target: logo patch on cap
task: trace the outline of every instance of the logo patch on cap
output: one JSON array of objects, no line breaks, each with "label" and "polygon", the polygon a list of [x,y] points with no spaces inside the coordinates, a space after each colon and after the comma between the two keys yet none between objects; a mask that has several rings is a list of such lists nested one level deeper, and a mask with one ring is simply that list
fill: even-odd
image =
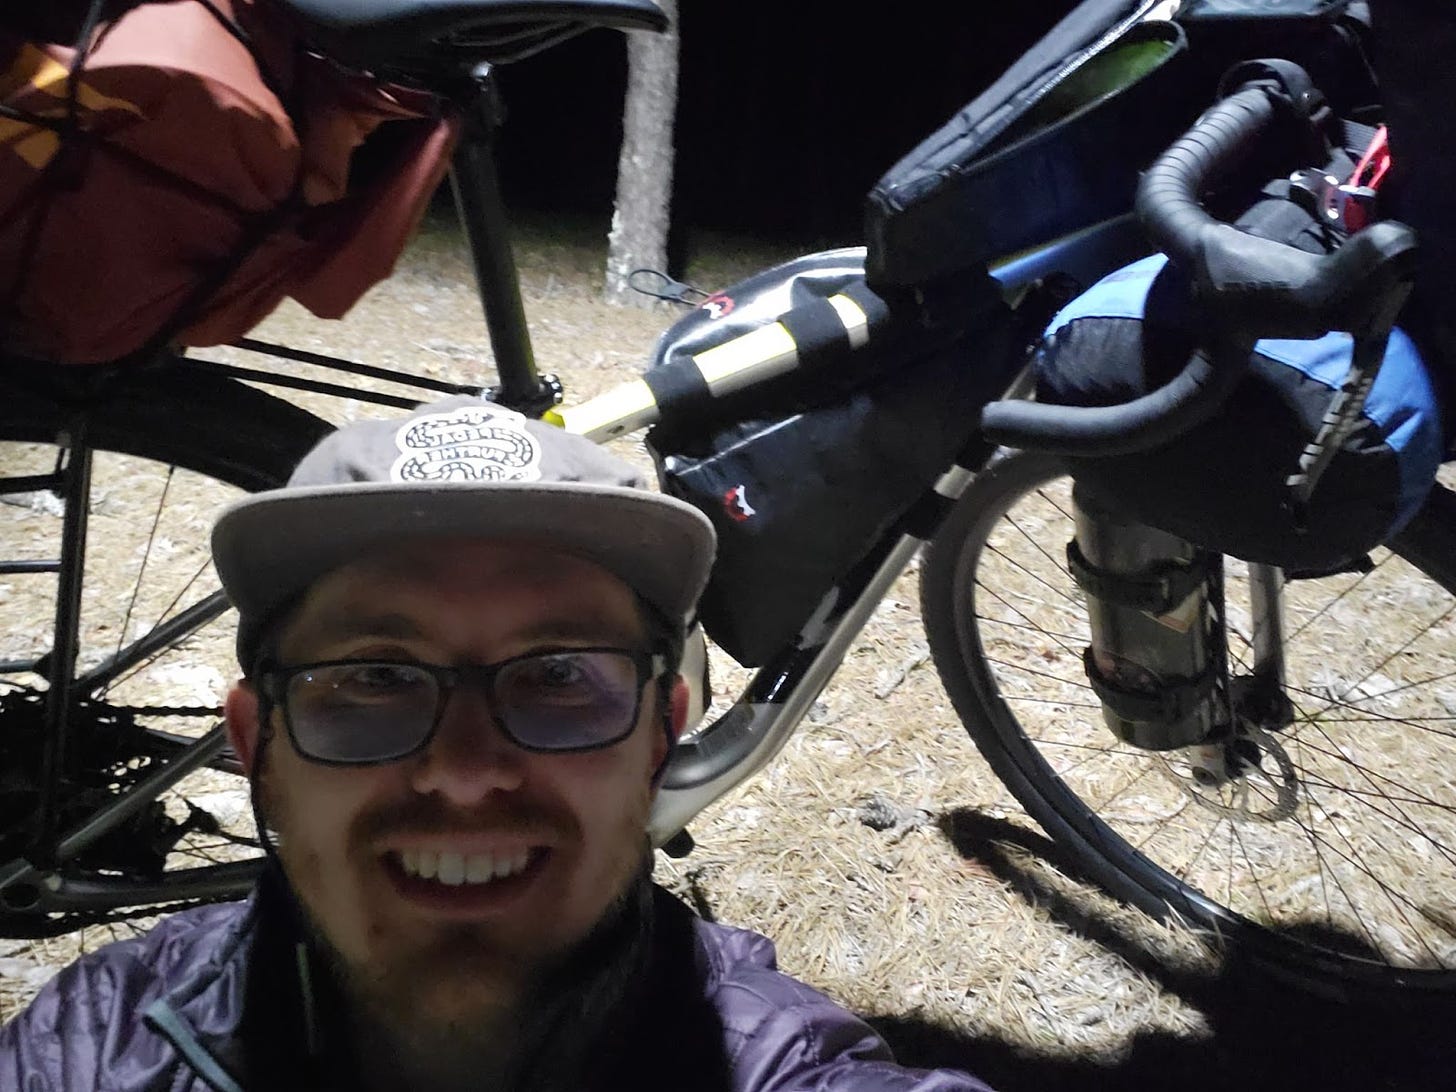
[{"label": "logo patch on cap", "polygon": [[401,453],[392,464],[390,478],[402,482],[487,481],[532,481],[540,479],[541,446],[526,428],[524,415],[499,407],[471,405],[415,418],[396,432],[395,442]]}]

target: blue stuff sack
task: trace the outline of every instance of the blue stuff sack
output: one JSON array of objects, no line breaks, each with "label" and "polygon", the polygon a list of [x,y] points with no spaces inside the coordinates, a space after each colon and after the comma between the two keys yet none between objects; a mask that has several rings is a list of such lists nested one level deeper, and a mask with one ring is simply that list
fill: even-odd
[{"label": "blue stuff sack", "polygon": [[[1309,341],[1268,339],[1257,342],[1248,372],[1217,416],[1160,447],[1131,455],[1069,459],[1071,474],[1098,499],[1135,519],[1231,556],[1280,566],[1294,573],[1329,571],[1347,565],[1399,531],[1424,501],[1444,455],[1441,407],[1426,366],[1411,339],[1399,327],[1392,332],[1383,362],[1358,424],[1331,461],[1312,496],[1306,530],[1296,527],[1285,484],[1349,368],[1351,337],[1339,332]],[[1038,399],[1061,405],[1109,405],[1133,399],[1171,379],[1197,345],[1182,278],[1163,255],[1152,255],[1104,277],[1065,307],[1050,323],[1035,358]]]}]

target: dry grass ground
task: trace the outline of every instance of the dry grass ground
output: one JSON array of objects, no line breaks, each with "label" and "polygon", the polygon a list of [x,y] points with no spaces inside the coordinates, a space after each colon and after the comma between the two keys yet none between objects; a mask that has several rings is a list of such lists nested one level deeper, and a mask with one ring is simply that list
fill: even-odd
[{"label": "dry grass ground", "polygon": [[[1068,878],[1052,848],[984,764],[957,719],[927,657],[917,606],[917,573],[913,565],[880,605],[824,694],[773,765],[691,824],[698,849],[683,860],[661,859],[660,877],[714,917],[765,932],[777,941],[782,967],[877,1020],[909,1060],[951,1062],[979,1070],[1006,1089],[1337,1087],[1339,1074],[1361,1073],[1367,1087],[1439,1088],[1414,1077],[1386,1085],[1411,1049],[1406,1038],[1371,1031],[1370,1013],[1298,1004],[1260,978],[1219,976],[1217,959],[1190,934],[1160,927]],[[345,323],[320,323],[286,305],[258,335],[384,365],[489,381],[488,347],[458,241],[446,230],[424,232],[392,280],[377,288]],[[539,363],[563,376],[576,400],[633,376],[671,311],[607,307],[597,295],[603,256],[595,235],[579,239],[531,232],[520,249],[523,285]],[[0,1019],[15,1013],[61,963],[128,927],[110,927],[48,942],[0,942]],[[788,254],[726,240],[704,250],[690,278],[707,288],[721,287]],[[177,684],[187,693],[215,694],[232,672],[225,633],[192,647]],[[40,630],[28,616],[39,608],[8,584],[1,598],[11,630]],[[377,411],[351,399],[309,403],[335,422]],[[730,694],[746,673],[715,655],[718,695]],[[205,504],[174,532],[177,539],[204,533]],[[619,441],[622,454],[649,466],[639,440]],[[27,509],[20,534],[54,517]],[[865,821],[889,813],[892,824]]]}]

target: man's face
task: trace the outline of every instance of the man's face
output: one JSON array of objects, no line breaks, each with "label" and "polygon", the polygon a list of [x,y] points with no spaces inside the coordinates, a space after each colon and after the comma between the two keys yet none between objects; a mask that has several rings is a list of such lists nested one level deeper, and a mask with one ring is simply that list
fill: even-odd
[{"label": "man's face", "polygon": [[[263,813],[278,834],[278,851],[288,877],[312,919],[361,988],[397,1011],[431,1023],[464,1023],[510,1007],[530,977],[583,938],[622,894],[642,862],[653,772],[667,750],[658,687],[648,683],[635,729],[624,741],[599,751],[557,754],[525,752],[505,737],[490,716],[483,693],[467,685],[454,691],[430,745],[410,757],[380,766],[330,767],[307,761],[296,752],[275,710],[260,782]],[[277,648],[281,665],[352,659],[398,660],[444,665],[491,663],[540,649],[591,645],[646,649],[647,638],[636,598],[620,580],[590,562],[533,545],[452,539],[418,544],[361,559],[318,580],[290,620]],[[229,699],[229,731],[245,764],[257,760],[256,695],[242,684]]]}]

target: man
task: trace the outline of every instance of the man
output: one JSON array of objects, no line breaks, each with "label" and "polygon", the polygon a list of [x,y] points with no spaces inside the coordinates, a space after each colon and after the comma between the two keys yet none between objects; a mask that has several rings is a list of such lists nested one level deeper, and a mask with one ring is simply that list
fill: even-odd
[{"label": "man", "polygon": [[230,740],[248,775],[270,865],[248,902],[177,912],[146,936],[98,950],[65,969],[0,1036],[0,1087],[22,1089],[570,1089],[986,1090],[965,1074],[900,1069],[868,1027],[815,991],[775,971],[771,944],[755,934],[703,922],[652,882],[646,822],[656,780],[687,717],[687,690],[677,671],[686,623],[713,560],[713,530],[695,509],[647,489],[631,467],[590,442],[479,401],[461,397],[421,408],[403,421],[370,421],[336,431],[303,460],[287,488],[248,498],[223,514],[213,532],[215,564],[239,612],[238,653],[244,676],[225,703]]}]

